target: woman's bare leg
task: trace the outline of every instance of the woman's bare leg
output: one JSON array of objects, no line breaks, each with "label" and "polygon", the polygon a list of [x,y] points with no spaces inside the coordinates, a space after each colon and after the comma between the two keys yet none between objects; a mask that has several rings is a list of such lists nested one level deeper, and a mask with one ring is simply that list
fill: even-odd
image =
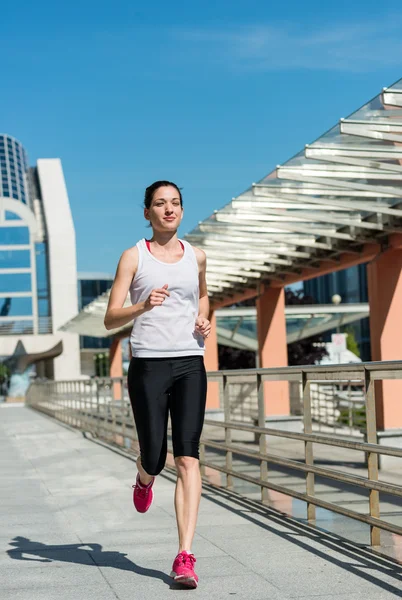
[{"label": "woman's bare leg", "polygon": [[202,488],[202,484],[198,459],[186,456],[175,458],[178,477],[177,478],[175,494],[175,506],[179,540],[179,553],[185,550],[190,553],[195,531]]}]

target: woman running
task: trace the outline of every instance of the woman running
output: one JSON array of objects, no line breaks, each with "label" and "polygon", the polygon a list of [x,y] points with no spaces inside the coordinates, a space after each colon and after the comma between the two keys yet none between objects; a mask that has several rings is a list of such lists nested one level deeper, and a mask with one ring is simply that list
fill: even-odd
[{"label": "woman running", "polygon": [[[139,440],[140,456],[137,460],[138,472],[133,497],[135,508],[140,512],[146,512],[152,504],[154,479],[164,468],[167,452],[167,428],[169,411],[171,419],[173,450],[177,473],[175,496],[175,507],[179,541],[178,553],[173,563],[171,577],[189,587],[197,587],[198,578],[194,571],[195,558],[191,550],[196,524],[201,493],[201,478],[199,468],[199,442],[204,420],[207,385],[203,356],[204,352],[204,339],[210,334],[209,307],[205,276],[206,270],[206,257],[204,252],[179,239],[177,233],[183,214],[182,194],[176,184],[166,181],[157,181],[145,190],[144,216],[150,222],[153,234],[150,240],[141,239],[135,246],[123,252],[119,262],[105,317],[105,325],[107,329],[120,327],[134,320],[130,341],[132,355],[128,375],[128,388]],[[133,306],[123,308],[129,290]]]}]

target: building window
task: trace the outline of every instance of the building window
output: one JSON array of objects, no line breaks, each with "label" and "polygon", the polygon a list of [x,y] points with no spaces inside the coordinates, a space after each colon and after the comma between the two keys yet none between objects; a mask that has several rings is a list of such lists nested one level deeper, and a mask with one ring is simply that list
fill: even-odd
[{"label": "building window", "polygon": [[0,298],[0,317],[15,316],[32,316],[32,298],[27,297],[23,298],[10,296],[5,298]]},{"label": "building window", "polygon": [[86,336],[80,336],[80,347],[83,349],[103,349],[110,348],[111,344],[111,338],[102,338]]},{"label": "building window", "polygon": [[0,269],[9,269],[26,268],[30,268],[30,250],[0,250]]},{"label": "building window", "polygon": [[3,273],[0,277],[0,293],[6,293],[11,295],[16,292],[31,292],[31,273]]},{"label": "building window", "polygon": [[0,335],[33,335],[33,321],[28,319],[19,319],[14,321],[6,320],[2,321],[0,317]]},{"label": "building window", "polygon": [[37,282],[38,306],[38,313],[40,317],[46,317],[51,316],[50,293],[48,270],[48,264],[47,243],[35,243],[36,264]]},{"label": "building window", "polygon": [[5,220],[22,220],[20,216],[17,214],[13,212],[9,211],[5,211]]},{"label": "building window", "polygon": [[29,244],[29,231],[28,227],[0,227],[0,245],[11,245],[22,244],[26,245]]},{"label": "building window", "polygon": [[113,283],[113,279],[87,279],[82,279],[79,286],[80,310],[86,306],[99,296],[111,288]]}]

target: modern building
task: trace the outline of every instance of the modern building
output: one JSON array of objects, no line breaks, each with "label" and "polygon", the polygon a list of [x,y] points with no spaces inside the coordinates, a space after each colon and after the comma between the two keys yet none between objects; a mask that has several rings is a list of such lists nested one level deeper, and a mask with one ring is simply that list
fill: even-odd
[{"label": "modern building", "polygon": [[[344,270],[327,274],[304,282],[304,293],[312,298],[314,303],[327,305],[331,303],[334,296],[338,295],[342,305],[345,304],[368,303],[368,295],[367,266],[361,264]],[[371,360],[370,339],[370,327],[368,317],[356,322],[349,326],[353,331],[354,335],[359,347],[361,358],[365,361]],[[326,334],[330,335],[331,331]]]},{"label": "modern building", "polygon": [[[78,302],[80,311],[98,297],[111,288],[114,279],[113,275],[102,273],[87,272],[78,274]],[[80,340],[81,374],[91,376],[96,375],[96,362],[103,353],[108,356],[111,343],[111,337],[100,337],[81,335]]]},{"label": "modern building", "polygon": [[75,233],[64,176],[60,159],[39,159],[35,167],[29,167],[27,155],[22,144],[9,135],[0,135],[0,361],[12,364],[13,376],[9,392],[22,395],[30,374],[36,370],[37,375],[61,380],[80,377],[79,335],[58,331],[60,327],[77,313],[78,305]]}]

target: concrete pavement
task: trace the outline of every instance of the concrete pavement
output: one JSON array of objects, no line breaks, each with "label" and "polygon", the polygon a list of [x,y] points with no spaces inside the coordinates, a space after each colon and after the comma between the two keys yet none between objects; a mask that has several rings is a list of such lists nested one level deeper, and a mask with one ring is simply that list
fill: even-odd
[{"label": "concrete pavement", "polygon": [[177,549],[177,537],[173,506],[174,476],[169,470],[158,478],[155,487],[155,503],[146,515],[137,514],[131,504],[131,486],[135,478],[135,465],[133,460],[94,442],[25,407],[2,404],[0,411],[0,600],[98,600],[121,599],[139,600],[192,597],[243,600],[284,600],[292,598],[313,598],[317,600],[381,600],[402,597],[402,567],[344,541],[334,535],[324,534],[253,502],[206,485],[201,503],[198,527],[193,546],[200,583],[198,590],[184,590],[172,584],[168,574]]}]

